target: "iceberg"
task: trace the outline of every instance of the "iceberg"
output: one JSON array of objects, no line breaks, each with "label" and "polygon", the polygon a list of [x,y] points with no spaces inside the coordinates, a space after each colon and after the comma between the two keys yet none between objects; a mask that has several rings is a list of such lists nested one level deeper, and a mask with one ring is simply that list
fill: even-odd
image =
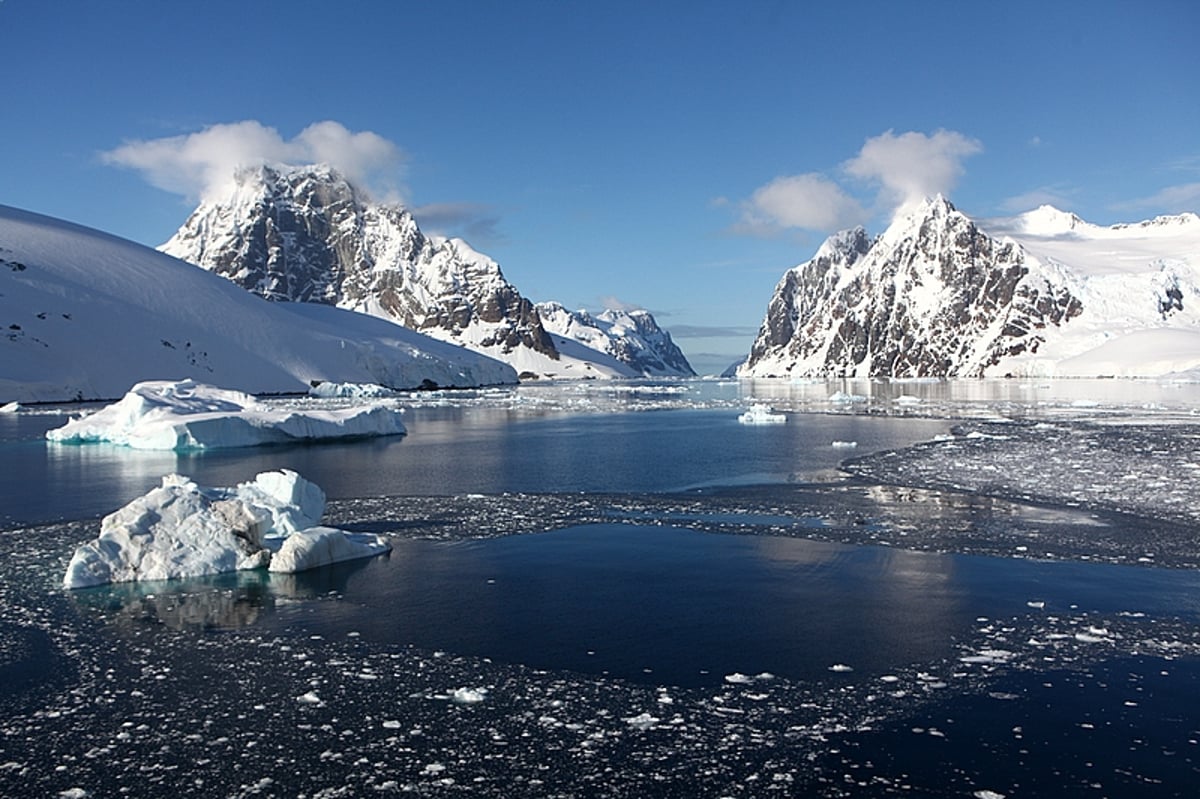
[{"label": "iceberg", "polygon": [[255,446],[265,444],[405,434],[401,410],[383,405],[344,409],[303,411],[271,408],[245,393],[213,387],[188,379],[179,381],[149,381],[138,383],[120,400],[91,415],[73,419],[64,426],[47,431],[46,438],[56,443],[79,444],[106,442],[143,450],[184,450]]},{"label": "iceberg", "polygon": [[324,491],[292,470],[259,473],[255,480],[230,488],[203,488],[183,475],[166,475],[159,486],[102,519],[99,537],[76,548],[63,579],[64,588],[73,589],[119,582],[168,580],[267,567],[276,572],[296,572],[346,560],[381,554],[391,548],[383,536],[353,534],[318,525],[325,503]]},{"label": "iceberg", "polygon": [[759,425],[764,424],[779,424],[787,422],[785,414],[774,413],[769,405],[763,404],[753,404],[749,410],[738,416],[738,421],[743,424]]}]

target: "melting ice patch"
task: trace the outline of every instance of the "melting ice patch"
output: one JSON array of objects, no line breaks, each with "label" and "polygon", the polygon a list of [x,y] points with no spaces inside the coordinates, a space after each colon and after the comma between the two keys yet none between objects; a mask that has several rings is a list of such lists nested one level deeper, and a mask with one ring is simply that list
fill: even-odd
[{"label": "melting ice patch", "polygon": [[107,442],[142,450],[185,450],[256,446],[262,444],[404,434],[400,410],[381,405],[357,408],[300,411],[269,406],[244,393],[222,389],[188,380],[178,381],[149,381],[136,384],[121,400],[91,415],[73,419],[64,426],[47,431],[46,439],[58,443],[79,444]]}]

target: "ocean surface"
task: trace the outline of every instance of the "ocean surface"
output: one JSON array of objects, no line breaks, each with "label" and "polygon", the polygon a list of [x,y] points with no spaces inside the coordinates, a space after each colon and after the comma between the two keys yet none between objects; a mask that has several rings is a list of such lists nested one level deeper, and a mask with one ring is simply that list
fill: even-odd
[{"label": "ocean surface", "polygon": [[[800,384],[695,381],[663,384],[525,386],[519,390],[404,395],[408,435],[382,440],[185,454],[135,452],[113,446],[48,446],[42,434],[82,408],[43,407],[0,416],[0,681],[0,795],[58,795],[335,796],[390,794],[501,796],[1187,796],[1200,780],[1200,529],[1191,500],[1200,471],[1200,402],[1197,386],[1124,381]],[[95,534],[99,518],[179,471],[206,485],[231,485],[276,467],[294,469],[326,489],[331,524],[392,536],[391,555],[290,576],[244,573],[194,580],[63,592],[57,585],[73,547]],[[785,425],[745,426],[735,417],[755,400],[788,414]]]}]

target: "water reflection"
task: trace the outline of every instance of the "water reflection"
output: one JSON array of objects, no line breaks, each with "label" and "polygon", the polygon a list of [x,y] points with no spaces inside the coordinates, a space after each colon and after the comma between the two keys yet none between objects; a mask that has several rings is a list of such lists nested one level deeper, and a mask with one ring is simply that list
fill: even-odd
[{"label": "water reflection", "polygon": [[[259,624],[282,604],[292,601],[308,601],[345,592],[354,574],[365,568],[370,558],[341,563],[296,574],[276,574],[261,570],[242,571],[182,580],[122,583],[72,591],[68,594],[79,606],[103,614],[119,626],[158,623],[174,630],[207,631],[233,630]],[[377,557],[386,560],[386,554]]]}]

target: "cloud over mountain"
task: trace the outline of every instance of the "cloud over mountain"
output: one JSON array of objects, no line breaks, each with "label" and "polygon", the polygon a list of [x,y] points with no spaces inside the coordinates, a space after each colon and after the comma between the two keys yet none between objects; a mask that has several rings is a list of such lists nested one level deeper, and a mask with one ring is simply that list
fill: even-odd
[{"label": "cloud over mountain", "polygon": [[273,163],[293,165],[324,163],[332,166],[358,186],[384,196],[398,194],[403,155],[398,145],[371,131],[354,132],[335,121],[327,120],[312,124],[288,140],[275,129],[255,120],[244,120],[239,122],[212,125],[197,132],[164,138],[127,141],[120,146],[100,154],[105,163],[135,170],[154,186],[193,200],[206,199],[227,185],[238,167]]},{"label": "cloud over mountain", "polygon": [[859,199],[839,181],[820,173],[807,173],[777,177],[754,191],[750,198],[740,203],[741,219],[734,227],[735,232],[755,235],[774,234],[790,228],[828,232],[864,223],[876,211],[890,215],[920,203],[925,198],[939,194],[948,195],[964,172],[964,159],[983,150],[980,142],[961,133],[939,129],[930,135],[915,131],[898,134],[891,130],[867,139],[857,155],[840,165],[840,174],[851,182],[867,187],[866,197]]}]

